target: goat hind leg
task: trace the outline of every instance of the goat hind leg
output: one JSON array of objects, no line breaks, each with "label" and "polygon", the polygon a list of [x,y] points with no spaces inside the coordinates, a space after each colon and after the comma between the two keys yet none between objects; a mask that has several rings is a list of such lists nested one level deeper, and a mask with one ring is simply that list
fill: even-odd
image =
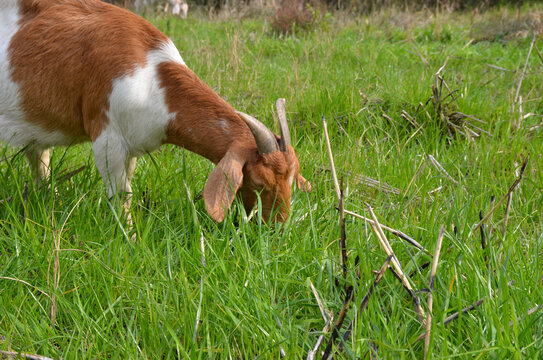
[{"label": "goat hind leg", "polygon": [[50,162],[50,149],[42,149],[34,145],[30,145],[30,147],[26,150],[25,155],[29,163],[30,167],[34,180],[35,185],[40,185],[47,180],[50,174],[50,170],[49,166]]}]

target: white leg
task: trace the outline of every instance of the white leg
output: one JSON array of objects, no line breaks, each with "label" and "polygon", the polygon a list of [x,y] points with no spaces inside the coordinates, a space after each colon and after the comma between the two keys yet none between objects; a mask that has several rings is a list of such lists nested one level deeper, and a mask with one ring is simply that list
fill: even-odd
[{"label": "white leg", "polygon": [[[93,150],[95,158],[95,163],[105,183],[108,195],[110,199],[117,195],[121,200],[129,231],[133,229],[133,223],[129,209],[130,210],[132,191],[130,184],[136,165],[137,158],[130,156],[128,151],[124,146],[121,138],[113,132],[105,130],[93,143]],[[134,242],[136,238],[135,232],[131,238]]]},{"label": "white leg", "polygon": [[95,163],[101,175],[106,186],[107,192],[110,199],[117,195],[121,196],[127,193],[131,193],[130,180],[127,173],[127,165],[129,162],[129,157],[128,150],[123,146],[121,138],[109,131],[105,131],[93,142],[93,150],[95,158]]},{"label": "white leg", "polygon": [[34,146],[30,145],[26,151],[25,155],[29,163],[34,180],[35,184],[38,185],[47,180],[50,174],[49,161],[50,163],[50,149],[41,149]]},{"label": "white leg", "polygon": [[134,173],[137,163],[137,157],[129,157],[125,163],[126,183],[130,191],[126,191],[124,195],[124,200],[123,207],[128,216],[128,220],[131,224],[131,219],[129,211],[131,204],[132,193],[130,184],[133,177]]},{"label": "white leg", "polygon": [[126,171],[128,183],[130,183],[132,180],[137,163],[137,157],[130,157],[127,162],[126,165]]}]

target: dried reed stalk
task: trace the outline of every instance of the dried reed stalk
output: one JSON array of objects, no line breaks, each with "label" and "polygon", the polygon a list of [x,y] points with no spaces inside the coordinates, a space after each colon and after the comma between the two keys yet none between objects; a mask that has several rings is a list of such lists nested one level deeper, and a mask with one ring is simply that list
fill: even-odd
[{"label": "dried reed stalk", "polygon": [[428,155],[428,158],[433,166],[441,173],[444,175],[452,182],[456,185],[459,185],[459,182],[452,177],[445,169],[432,155]]},{"label": "dried reed stalk", "polygon": [[[330,171],[331,169],[335,189],[338,201],[340,200],[341,196],[341,192],[335,168],[331,146],[327,129],[327,124],[324,115],[322,115],[323,128],[326,142],[330,165]],[[422,250],[426,251],[420,244],[410,237],[403,233],[397,230],[384,226],[385,229],[394,233],[394,234],[407,241],[412,245]],[[360,218],[371,223],[372,221],[364,217],[353,212],[348,211],[344,210],[345,213],[350,215],[356,217]]]},{"label": "dried reed stalk", "polygon": [[333,317],[330,317],[330,320],[326,322],[324,327],[321,332],[323,333],[319,336],[319,337],[313,349],[308,352],[307,360],[314,360],[315,356],[318,352],[318,351],[324,340],[324,336],[329,332],[331,324],[333,320]]},{"label": "dried reed stalk", "polygon": [[345,222],[344,199],[344,194],[342,189],[340,192],[340,199],[339,203],[340,211],[340,223],[341,231],[339,244],[340,248],[340,261],[342,269],[344,281],[348,280],[347,279],[347,265],[348,257],[347,259],[346,238],[346,226]]},{"label": "dried reed stalk", "polygon": [[432,321],[433,299],[433,294],[435,278],[443,239],[444,235],[444,227],[442,224],[439,234],[437,242],[431,269],[429,282],[428,305],[428,314],[426,320],[426,327],[423,358],[426,359],[428,353],[430,342]]},{"label": "dried reed stalk", "polygon": [[313,293],[315,297],[323,318],[325,322],[325,325],[321,332],[322,332],[317,341],[313,349],[308,352],[307,360],[313,360],[319,349],[321,345],[324,340],[325,335],[327,335],[330,329],[333,319],[332,313],[329,315],[318,293],[311,280],[309,280],[310,286]]},{"label": "dried reed stalk", "polygon": [[324,321],[328,323],[329,319],[328,313],[318,293],[311,280],[309,280],[310,287],[314,295],[322,315]]},{"label": "dried reed stalk", "polygon": [[531,53],[535,43],[536,37],[534,33],[532,39],[532,40],[526,59],[517,88],[515,95],[515,102],[517,102],[519,98],[520,90],[522,83],[526,73],[526,71]]},{"label": "dried reed stalk", "polygon": [[[493,214],[491,214],[491,215],[488,220],[489,220],[488,233],[488,241],[490,242],[494,231],[494,227],[492,223]],[[492,194],[490,202],[490,206],[491,208],[494,206],[495,202],[495,196],[493,195]]]},{"label": "dried reed stalk", "polygon": [[513,193],[509,193],[507,197],[507,201],[502,230],[502,239],[505,235],[506,231],[510,213],[512,200],[513,196]]},{"label": "dried reed stalk", "polygon": [[[385,225],[381,224],[381,226],[383,229],[388,231],[397,236],[403,240],[407,241],[410,244],[428,253],[428,251],[421,245],[415,240],[404,233],[398,230],[392,228]],[[361,219],[373,225],[375,224],[373,220],[363,216],[351,211],[345,210],[345,214]]]},{"label": "dried reed stalk", "polygon": [[[459,317],[460,313],[466,313],[476,308],[482,304],[486,299],[486,296],[464,308],[460,311],[456,312],[449,316],[443,321],[443,325],[445,326],[455,320]],[[414,344],[421,340],[425,338],[426,334],[426,332],[422,332],[419,336],[413,343]],[[497,290],[496,290],[491,293],[490,297],[492,297],[499,291]],[[506,284],[510,286],[515,282],[511,281]]]},{"label": "dried reed stalk", "polygon": [[529,161],[530,156],[528,155],[525,159],[521,167],[520,171],[519,176],[511,186],[505,196],[496,203],[489,212],[483,219],[481,219],[479,223],[472,229],[472,233],[473,233],[482,226],[482,225],[493,213],[509,196],[515,189],[523,178],[523,175]]},{"label": "dried reed stalk", "polygon": [[[542,305],[538,305],[532,308],[533,309],[528,310],[526,314],[522,316],[517,317],[517,322],[520,322],[524,316],[529,316],[533,314],[541,308],[542,308]],[[514,325],[514,321],[510,321],[509,323],[509,327],[511,327]],[[503,327],[502,330],[503,332]]]},{"label": "dried reed stalk", "polygon": [[345,299],[337,320],[333,328],[332,332],[332,336],[329,341],[325,350],[322,357],[322,360],[326,360],[330,358],[332,354],[331,353],[334,341],[339,337],[339,331],[340,331],[354,293],[351,285],[347,290]]},{"label": "dried reed stalk", "polygon": [[402,283],[413,298],[414,308],[420,322],[424,325],[426,316],[424,311],[420,303],[420,300],[413,289],[407,277],[403,271],[400,264],[391,247],[370,205],[366,204],[367,207],[374,221],[374,224],[370,224],[376,235],[380,244],[386,252],[388,256],[392,255],[391,261],[394,268],[400,277]]},{"label": "dried reed stalk", "polygon": [[336,194],[338,201],[340,198],[341,194],[334,163],[332,151],[331,147],[328,133],[326,120],[323,114],[322,116],[323,128],[326,142],[328,155],[330,163],[333,180]]},{"label": "dried reed stalk", "polygon": [[[355,321],[360,317],[362,313],[366,308],[369,302],[370,297],[373,295],[374,290],[378,285],[388,267],[390,262],[394,255],[389,255],[381,267],[375,278],[373,283],[365,295],[361,302],[360,308]],[[345,332],[343,336],[343,342],[345,342],[350,337],[352,330],[354,321],[351,321]],[[341,350],[343,346],[343,343],[340,343],[338,346],[338,350]]]},{"label": "dried reed stalk", "polygon": [[[483,223],[480,227],[481,245],[483,251],[484,251],[487,245],[487,243],[485,235],[485,227]],[[482,210],[479,213],[479,217],[481,221],[484,218]]]}]

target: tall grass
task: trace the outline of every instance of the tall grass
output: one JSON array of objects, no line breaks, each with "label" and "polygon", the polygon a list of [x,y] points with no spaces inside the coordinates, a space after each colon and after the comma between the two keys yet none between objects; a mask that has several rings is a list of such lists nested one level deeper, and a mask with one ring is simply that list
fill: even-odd
[{"label": "tall grass", "polygon": [[[354,286],[353,305],[346,316],[349,322],[386,257],[366,223],[347,218],[348,277],[343,279],[339,265],[340,226],[322,131],[321,114],[327,118],[338,174],[344,185],[346,209],[365,214],[365,203],[371,204],[381,222],[407,233],[433,252],[441,224],[446,229],[435,285],[430,357],[535,358],[542,356],[543,330],[541,311],[525,317],[526,311],[541,303],[543,258],[543,158],[543,151],[541,86],[543,63],[536,51],[531,55],[520,90],[523,114],[535,113],[515,125],[520,110],[514,96],[531,42],[531,37],[474,41],[470,16],[446,15],[413,22],[412,26],[394,25],[385,18],[350,18],[328,17],[311,30],[284,37],[272,34],[262,19],[210,21],[200,17],[150,19],[174,41],[188,65],[236,108],[255,115],[274,129],[272,105],[277,97],[286,97],[293,141],[301,162],[301,173],[313,183],[313,193],[294,192],[292,217],[283,225],[269,226],[256,219],[249,221],[238,202],[222,224],[213,222],[198,199],[213,164],[195,155],[169,146],[139,160],[133,184],[136,242],[130,241],[124,222],[119,219],[120,205],[108,202],[88,144],[53,150],[51,187],[34,188],[28,168],[18,149],[4,147],[0,153],[0,198],[14,197],[0,205],[0,350],[14,350],[60,358],[279,358],[281,346],[289,358],[305,358],[325,325],[307,280],[313,281],[328,310],[338,313],[344,300],[343,283]],[[358,358],[372,350],[371,342],[383,358],[422,358],[423,344],[413,342],[425,328],[418,322],[409,297],[395,278],[387,271],[363,315],[354,323],[353,334],[338,357]],[[439,115],[419,108],[431,97],[436,71],[446,63],[441,73],[451,90],[457,89],[457,110],[484,120],[483,128],[492,134],[475,139],[459,135],[451,136],[439,125]],[[530,160],[524,178],[513,196],[507,228],[503,234],[504,206],[486,224],[488,246],[482,251],[478,233],[470,233],[481,212],[489,212],[491,195],[501,199],[516,178],[521,162],[529,154]],[[432,257],[389,235],[395,253],[418,290],[428,287],[429,269],[420,267]],[[445,327],[442,319],[485,296],[484,304]],[[367,176],[399,189],[399,195],[363,184],[358,175]],[[63,172],[81,165],[88,167],[67,181],[57,181]],[[455,184],[427,161],[431,154],[459,185]],[[204,238],[206,267],[201,263],[200,228]],[[415,128],[401,116],[403,110],[421,125]],[[53,297],[58,311],[54,322],[50,317]],[[353,264],[356,256],[360,259],[359,269]],[[534,45],[543,48],[540,37]]]}]

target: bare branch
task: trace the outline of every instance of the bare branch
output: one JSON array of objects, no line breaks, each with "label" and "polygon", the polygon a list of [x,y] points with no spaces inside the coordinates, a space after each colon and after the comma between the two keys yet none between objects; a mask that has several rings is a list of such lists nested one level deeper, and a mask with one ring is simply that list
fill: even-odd
[{"label": "bare branch", "polygon": [[424,324],[426,315],[423,309],[420,304],[420,300],[413,289],[401,267],[401,266],[390,245],[370,205],[366,204],[367,207],[374,221],[375,225],[371,225],[371,226],[375,233],[381,245],[387,254],[388,256],[393,255],[391,260],[393,267],[399,275],[402,283],[406,288],[410,294],[412,296],[415,310],[421,323]]},{"label": "bare branch", "polygon": [[[410,244],[418,248],[419,249],[429,253],[426,249],[415,240],[404,233],[398,230],[389,227],[385,225],[381,224],[381,226],[383,229],[388,231],[406,241]],[[345,213],[349,215],[363,220],[371,224],[375,224],[373,220],[365,217],[356,213],[351,211],[345,210]]]},{"label": "bare branch", "polygon": [[525,159],[520,170],[519,176],[514,183],[513,183],[504,197],[494,205],[487,215],[482,219],[480,221],[472,230],[473,234],[493,213],[509,196],[515,189],[518,185],[522,179],[523,175],[528,163],[529,159],[529,154]]},{"label": "bare branch", "polygon": [[444,227],[442,224],[440,231],[437,242],[433,260],[430,275],[429,285],[428,302],[428,314],[426,320],[426,328],[424,346],[424,359],[426,359],[428,353],[430,342],[430,338],[432,322],[433,296],[434,283],[441,249],[442,242],[444,235]]},{"label": "bare branch", "polygon": [[339,183],[338,181],[334,163],[332,151],[331,147],[328,133],[326,120],[323,114],[322,116],[323,128],[326,142],[329,159],[330,163],[333,180],[337,198],[339,200],[341,195],[340,190]]},{"label": "bare branch", "polygon": [[[361,316],[362,313],[366,308],[369,302],[369,300],[384,274],[384,273],[388,267],[393,255],[389,255],[381,267],[368,291],[365,295],[361,302],[360,308],[358,313],[357,318]],[[344,343],[350,337],[352,330],[354,321],[351,321],[343,336]],[[341,342],[338,346],[338,350],[341,350],[343,346]]]}]

